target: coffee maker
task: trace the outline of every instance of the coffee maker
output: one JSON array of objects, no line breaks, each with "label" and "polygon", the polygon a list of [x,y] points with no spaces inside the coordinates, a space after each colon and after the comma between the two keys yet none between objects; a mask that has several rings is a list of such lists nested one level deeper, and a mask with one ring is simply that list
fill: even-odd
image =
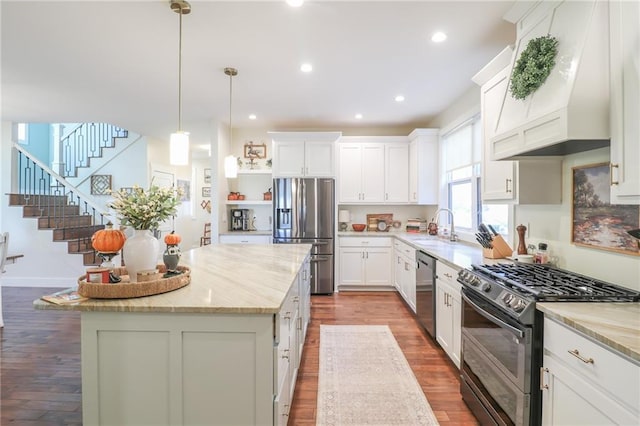
[{"label": "coffee maker", "polygon": [[249,231],[249,209],[231,209],[231,231]]}]

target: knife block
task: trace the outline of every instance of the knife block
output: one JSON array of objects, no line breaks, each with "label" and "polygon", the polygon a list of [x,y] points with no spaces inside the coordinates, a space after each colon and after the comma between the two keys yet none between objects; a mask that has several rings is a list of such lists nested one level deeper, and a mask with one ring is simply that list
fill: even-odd
[{"label": "knife block", "polygon": [[513,254],[513,250],[499,234],[493,237],[492,242],[493,248],[483,248],[483,257],[491,259],[500,259],[505,258]]}]

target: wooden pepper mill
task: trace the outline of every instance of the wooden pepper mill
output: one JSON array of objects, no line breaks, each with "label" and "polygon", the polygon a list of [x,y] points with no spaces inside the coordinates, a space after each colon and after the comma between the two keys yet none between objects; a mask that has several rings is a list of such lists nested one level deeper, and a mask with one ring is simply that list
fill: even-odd
[{"label": "wooden pepper mill", "polygon": [[516,229],[518,234],[519,240],[517,248],[517,254],[527,254],[527,249],[524,238],[527,227],[521,224],[521,225],[517,226]]}]

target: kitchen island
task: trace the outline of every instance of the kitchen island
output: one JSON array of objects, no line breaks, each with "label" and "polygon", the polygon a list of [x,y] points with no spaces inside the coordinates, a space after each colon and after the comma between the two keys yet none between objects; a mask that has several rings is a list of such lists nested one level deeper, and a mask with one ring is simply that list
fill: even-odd
[{"label": "kitchen island", "polygon": [[35,309],[59,309],[81,311],[83,425],[116,424],[120,425],[253,424],[285,424],[294,386],[310,313],[309,262],[310,245],[212,245],[184,252],[180,263],[191,268],[191,284],[172,292],[143,298],[108,300],[90,299],[75,305],[55,305],[39,300],[34,301]]}]

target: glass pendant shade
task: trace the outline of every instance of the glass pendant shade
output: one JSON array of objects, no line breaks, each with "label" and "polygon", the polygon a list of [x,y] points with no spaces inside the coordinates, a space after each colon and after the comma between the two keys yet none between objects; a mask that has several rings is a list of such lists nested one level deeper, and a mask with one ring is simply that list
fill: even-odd
[{"label": "glass pendant shade", "polygon": [[237,161],[236,157],[232,155],[230,155],[225,157],[224,167],[225,171],[225,177],[228,178],[236,178],[238,170]]},{"label": "glass pendant shade", "polygon": [[189,134],[186,132],[179,131],[171,134],[170,139],[170,164],[173,165],[183,166],[189,164]]}]

